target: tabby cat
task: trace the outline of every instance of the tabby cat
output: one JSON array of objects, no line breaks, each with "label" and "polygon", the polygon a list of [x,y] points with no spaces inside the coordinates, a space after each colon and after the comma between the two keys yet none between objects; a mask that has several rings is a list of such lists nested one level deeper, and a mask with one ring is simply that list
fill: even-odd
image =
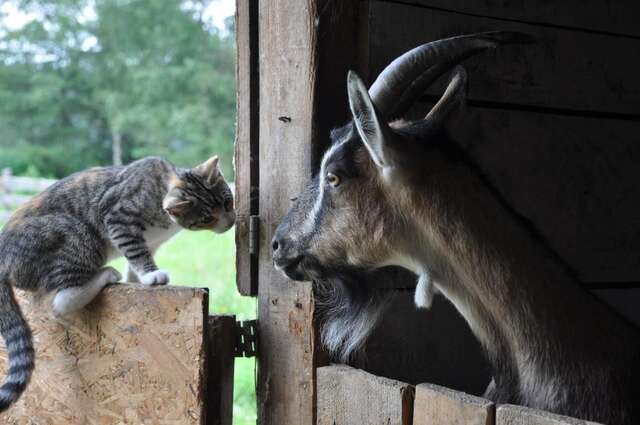
[{"label": "tabby cat", "polygon": [[153,256],[158,247],[182,229],[197,230],[212,230],[222,234],[236,222],[232,194],[218,166],[218,156],[214,157],[192,169],[181,169],[162,159],[153,157],[145,158],[123,167],[94,168],[74,174],[57,182],[14,213],[0,233],[0,333],[6,342],[9,366],[6,379],[0,389],[0,411],[4,410],[19,397],[26,387],[34,367],[34,352],[30,330],[15,300],[11,286],[31,291],[55,292],[52,308],[55,315],[63,315],[85,307],[107,284],[119,282],[122,276],[113,268],[104,266],[112,259],[124,255],[128,261],[127,280],[148,285],[163,285],[169,283],[169,274],[156,266]]}]

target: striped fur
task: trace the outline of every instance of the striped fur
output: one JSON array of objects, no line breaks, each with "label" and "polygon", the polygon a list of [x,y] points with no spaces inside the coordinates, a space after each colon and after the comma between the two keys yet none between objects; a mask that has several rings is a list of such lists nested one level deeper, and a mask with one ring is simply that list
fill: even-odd
[{"label": "striped fur", "polygon": [[218,161],[215,157],[192,169],[181,169],[160,158],[145,158],[124,167],[92,168],[61,180],[31,200],[14,214],[0,232],[0,332],[6,343],[9,355],[9,369],[0,393],[0,410],[4,410],[19,397],[26,387],[34,367],[34,352],[30,331],[14,298],[12,287],[31,291],[54,292],[53,312],[61,316],[86,306],[104,286],[120,279],[119,273],[104,264],[117,257],[124,256],[128,262],[128,280],[152,285],[169,283],[169,274],[157,268],[152,256],[159,246],[182,229],[226,231],[234,224],[233,196],[217,166]]}]

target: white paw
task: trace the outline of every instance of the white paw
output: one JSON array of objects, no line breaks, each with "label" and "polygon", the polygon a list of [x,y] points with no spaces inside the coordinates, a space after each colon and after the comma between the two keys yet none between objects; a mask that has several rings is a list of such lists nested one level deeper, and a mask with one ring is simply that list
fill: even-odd
[{"label": "white paw", "polygon": [[165,285],[169,283],[170,279],[168,272],[161,270],[157,270],[152,272],[151,272],[141,276],[140,280],[142,284],[147,285]]},{"label": "white paw", "polygon": [[105,267],[103,272],[103,276],[105,283],[109,284],[112,283],[118,283],[122,278],[122,277],[121,273],[116,270],[115,268],[111,267]]}]

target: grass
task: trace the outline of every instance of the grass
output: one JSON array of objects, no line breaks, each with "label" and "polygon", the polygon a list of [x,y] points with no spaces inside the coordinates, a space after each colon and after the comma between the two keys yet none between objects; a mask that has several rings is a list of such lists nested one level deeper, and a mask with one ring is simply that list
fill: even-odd
[{"label": "grass", "polygon": [[[235,280],[235,249],[234,234],[233,229],[220,236],[211,232],[181,232],[163,246],[155,256],[156,262],[160,268],[167,270],[171,276],[171,284],[184,286],[205,287],[209,289],[209,312],[214,313],[222,313],[235,314],[238,320],[255,319],[257,306],[255,298],[240,296],[236,289]],[[255,374],[255,359],[238,358],[235,365],[233,421],[234,425],[256,425]],[[125,263],[124,258],[113,262],[113,266],[123,272]]]},{"label": "grass", "polygon": [[[159,268],[169,271],[172,285],[203,287],[209,288],[209,312],[214,313],[222,313],[235,314],[238,320],[256,319],[256,298],[242,297],[237,291],[235,281],[235,247],[234,234],[233,229],[221,235],[210,232],[181,232],[164,245],[154,257]],[[234,425],[256,425],[255,374],[255,359],[237,358],[235,366],[233,420]],[[123,273],[125,263],[125,259],[119,259],[112,264]]]}]

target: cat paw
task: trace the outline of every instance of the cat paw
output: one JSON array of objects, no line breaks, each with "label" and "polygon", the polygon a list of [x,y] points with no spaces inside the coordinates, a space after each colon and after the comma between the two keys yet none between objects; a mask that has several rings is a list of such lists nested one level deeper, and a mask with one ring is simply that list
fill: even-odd
[{"label": "cat paw", "polygon": [[121,273],[116,270],[115,268],[111,267],[105,267],[103,270],[103,275],[102,275],[105,283],[108,284],[112,284],[117,283],[121,281],[122,277]]},{"label": "cat paw", "polygon": [[152,272],[151,272],[141,276],[140,280],[142,284],[147,285],[165,285],[169,283],[170,279],[168,272],[161,270],[157,270]]}]

